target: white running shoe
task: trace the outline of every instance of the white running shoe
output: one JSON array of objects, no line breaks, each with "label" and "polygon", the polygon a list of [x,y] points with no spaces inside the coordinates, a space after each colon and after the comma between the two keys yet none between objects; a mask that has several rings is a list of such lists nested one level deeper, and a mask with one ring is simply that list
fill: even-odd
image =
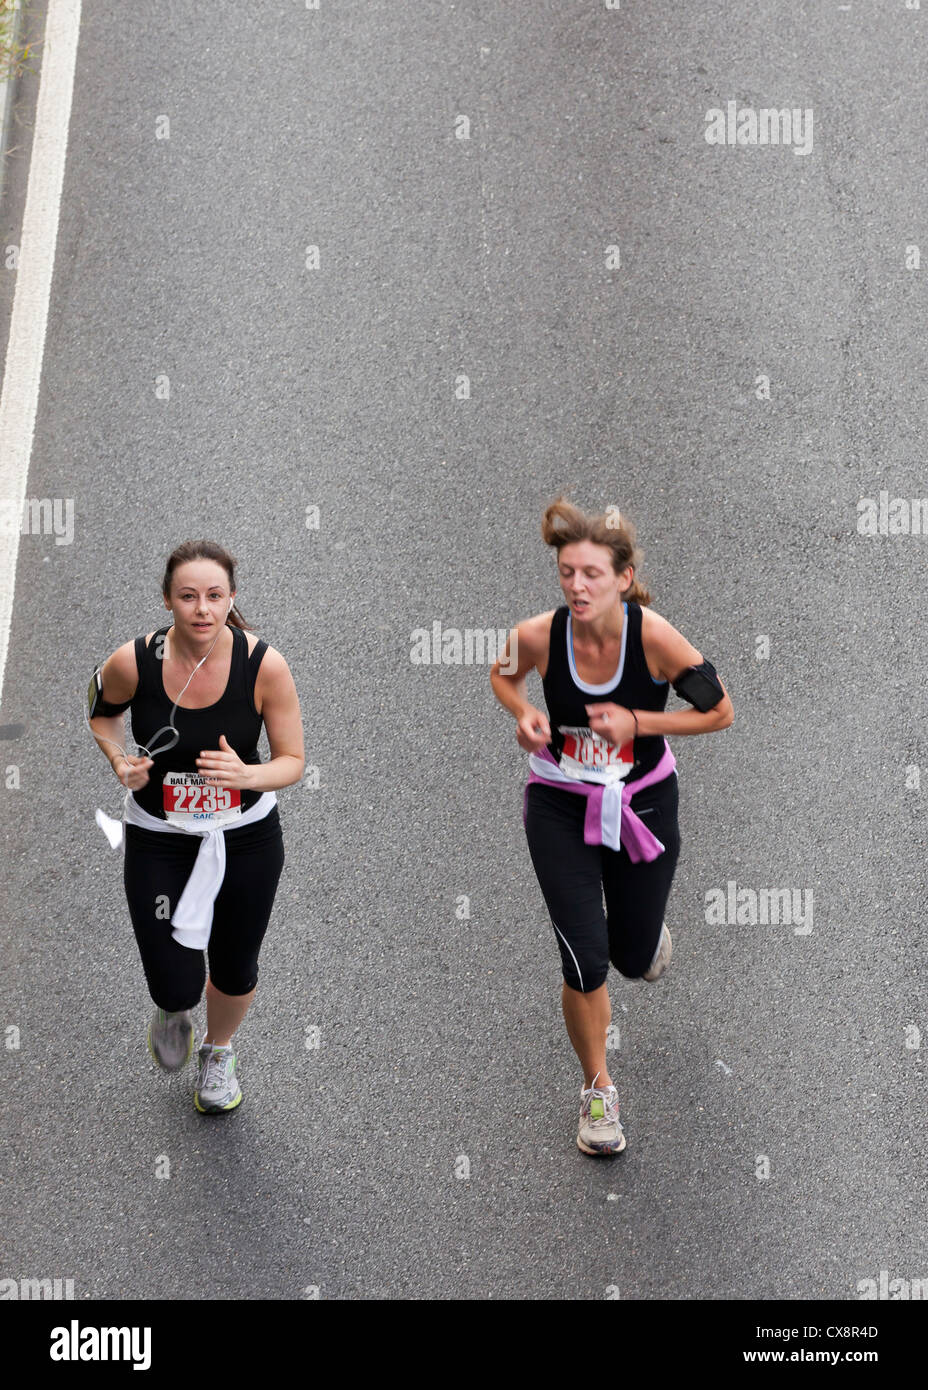
[{"label": "white running shoe", "polygon": [[622,1152],[626,1146],[626,1139],[619,1118],[618,1094],[613,1085],[603,1088],[596,1088],[597,1073],[590,1088],[581,1090],[581,1108],[577,1145],[585,1153],[595,1155],[613,1155]]},{"label": "white running shoe", "polygon": [[642,978],[647,981],[655,981],[662,975],[671,961],[672,953],[672,942],[670,934],[665,922],[662,925],[662,930],[657,949],[647,972],[643,974]]},{"label": "white running shoe", "polygon": [[147,1037],[148,1048],[155,1062],[165,1070],[172,1072],[182,1069],[189,1061],[192,1053],[194,1032],[191,1009],[172,1013],[156,1008],[149,1025]]},{"label": "white running shoe", "polygon": [[237,1059],[230,1046],[221,1048],[205,1042],[199,1049],[198,1058],[199,1065],[194,1100],[196,1109],[203,1114],[229,1111],[237,1107],[242,1101],[242,1092],[236,1075]]}]

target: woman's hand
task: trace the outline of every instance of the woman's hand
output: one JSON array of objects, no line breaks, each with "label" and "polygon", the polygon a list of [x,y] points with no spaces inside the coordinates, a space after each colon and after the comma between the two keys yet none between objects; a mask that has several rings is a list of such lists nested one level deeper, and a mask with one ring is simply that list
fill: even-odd
[{"label": "woman's hand", "polygon": [[196,761],[198,770],[207,782],[230,789],[249,789],[254,770],[252,765],[244,764],[229,743],[224,734],[220,734],[220,749],[203,751]]},{"label": "woman's hand", "polygon": [[550,726],[544,714],[533,707],[529,707],[517,721],[517,740],[520,747],[529,752],[536,752],[547,745],[551,738]]},{"label": "woman's hand", "polygon": [[135,755],[117,755],[113,762],[113,768],[122,784],[130,790],[136,790],[146,785],[150,779],[148,770],[153,764],[153,759]]},{"label": "woman's hand", "polygon": [[636,734],[636,722],[631,710],[611,702],[585,705],[590,721],[590,728],[598,735],[619,748]]}]

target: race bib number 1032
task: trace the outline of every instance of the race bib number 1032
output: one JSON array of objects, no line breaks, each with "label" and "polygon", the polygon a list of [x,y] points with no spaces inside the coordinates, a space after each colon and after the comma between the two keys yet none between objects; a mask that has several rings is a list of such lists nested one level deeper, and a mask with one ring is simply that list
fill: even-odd
[{"label": "race bib number 1032", "polygon": [[570,727],[560,726],[559,730],[564,739],[560,762],[561,769],[569,775],[587,780],[608,781],[624,780],[634,765],[633,740],[629,740],[619,747],[607,741],[588,727]]}]

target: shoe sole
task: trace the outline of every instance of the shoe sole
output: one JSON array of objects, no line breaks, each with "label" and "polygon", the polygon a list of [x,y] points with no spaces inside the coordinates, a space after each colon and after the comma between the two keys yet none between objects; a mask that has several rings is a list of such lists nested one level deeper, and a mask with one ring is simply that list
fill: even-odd
[{"label": "shoe sole", "polygon": [[623,1133],[621,1142],[617,1147],[607,1148],[597,1148],[595,1149],[584,1144],[578,1136],[577,1141],[577,1145],[580,1150],[585,1153],[592,1156],[612,1157],[617,1156],[625,1151],[627,1141]]},{"label": "shoe sole", "polygon": [[149,1024],[147,1035],[147,1042],[148,1050],[152,1058],[159,1067],[168,1072],[173,1073],[182,1070],[189,1062],[192,1055],[194,1040],[194,1029],[191,1028],[190,1038],[187,1052],[182,1061],[175,1066],[171,1067],[162,1062],[157,1055],[153,1047],[151,1035],[151,1024]]},{"label": "shoe sole", "polygon": [[227,1113],[233,1110],[239,1106],[243,1098],[243,1093],[240,1091],[237,1097],[230,1104],[223,1106],[212,1105],[205,1108],[200,1104],[198,1092],[194,1093],[194,1103],[197,1110],[202,1114],[216,1114]]},{"label": "shoe sole", "polygon": [[[210,1104],[205,1107],[200,1103],[199,1090],[194,1091],[194,1104],[200,1114],[216,1114],[227,1113],[237,1108],[243,1099],[243,1093],[240,1087],[237,1094],[231,1101],[224,1105]],[[237,1068],[237,1058],[234,1067]]]},{"label": "shoe sole", "polygon": [[668,957],[665,963],[660,970],[655,974],[645,974],[641,977],[648,982],[654,982],[660,978],[666,971],[672,960],[672,940],[669,929],[666,929],[669,943]]}]

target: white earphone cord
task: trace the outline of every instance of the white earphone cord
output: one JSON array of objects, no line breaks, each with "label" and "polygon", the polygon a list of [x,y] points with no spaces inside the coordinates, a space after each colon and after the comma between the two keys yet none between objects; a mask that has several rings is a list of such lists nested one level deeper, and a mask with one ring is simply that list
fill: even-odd
[{"label": "white earphone cord", "polygon": [[[222,629],[221,628],[209,650],[197,664],[192,672],[185,685],[174,702],[169,717],[168,724],[161,729],[156,731],[156,735],[168,729],[175,734],[174,741],[158,751],[166,751],[178,741],[180,735],[173,722],[179,702],[200,666],[205,662],[219,638]],[[139,754],[129,755],[124,747],[115,741],[95,733],[91,727],[88,715],[82,698],[82,713],[85,724],[94,739],[117,747],[128,763],[130,756],[139,756]],[[146,746],[136,743],[137,749],[141,749],[148,758],[155,757]],[[223,628],[225,626],[234,604],[230,602]],[[97,666],[94,671],[91,679],[96,676],[98,672],[102,672],[102,666]],[[132,769],[130,764],[125,785],[128,790],[128,779]],[[122,783],[122,777],[118,778]]]}]

